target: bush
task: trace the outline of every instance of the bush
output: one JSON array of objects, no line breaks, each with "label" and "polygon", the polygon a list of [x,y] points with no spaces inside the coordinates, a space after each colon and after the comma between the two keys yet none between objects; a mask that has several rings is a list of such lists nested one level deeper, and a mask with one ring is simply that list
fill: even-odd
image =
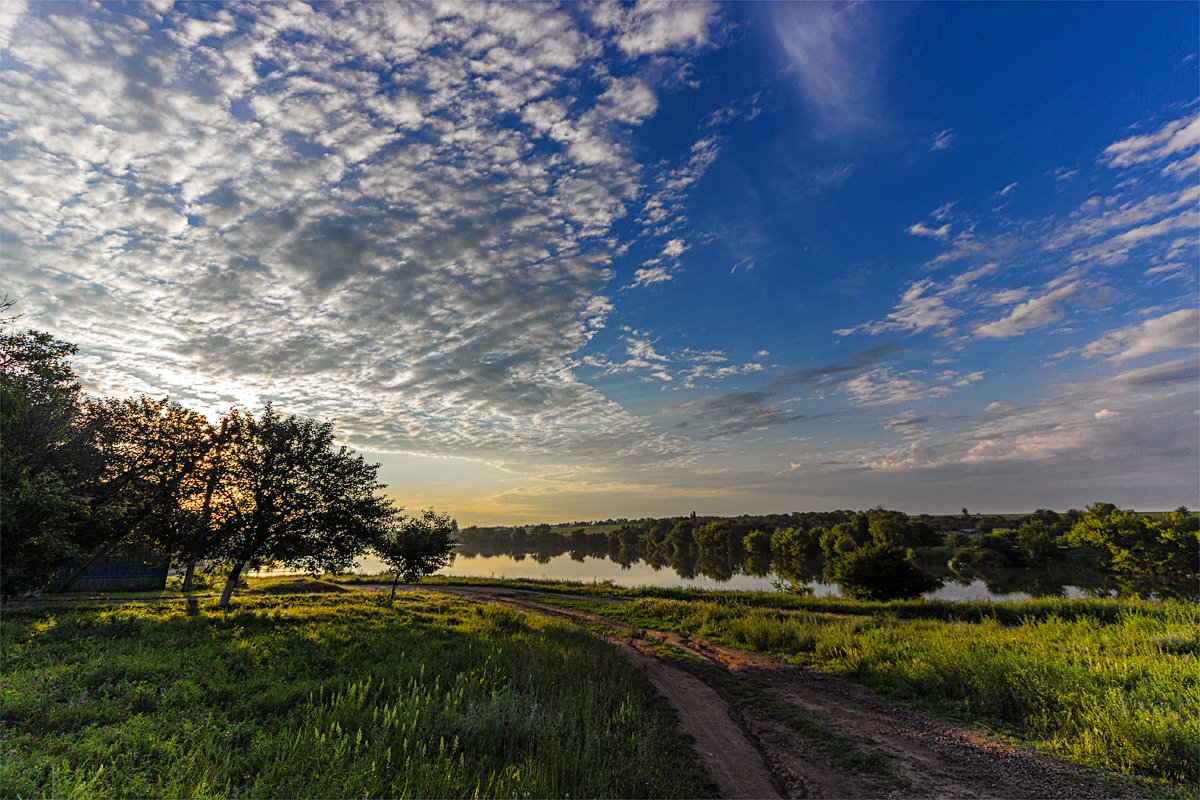
[{"label": "bush", "polygon": [[884,601],[899,599],[911,599],[940,586],[940,581],[916,566],[912,553],[890,545],[872,545],[852,551],[831,563],[828,576],[840,586],[844,593],[852,599]]}]

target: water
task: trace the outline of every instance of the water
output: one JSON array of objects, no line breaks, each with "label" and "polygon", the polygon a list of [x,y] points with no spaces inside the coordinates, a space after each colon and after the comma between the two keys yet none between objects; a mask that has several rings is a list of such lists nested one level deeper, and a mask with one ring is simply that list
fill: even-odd
[{"label": "water", "polygon": [[[604,557],[557,555],[548,559],[520,558],[507,554],[466,556],[457,554],[453,563],[436,574],[451,577],[482,577],[487,578],[557,580],[583,582],[608,582],[625,587],[669,587],[750,591],[774,591],[779,578],[772,573],[761,577],[739,573],[724,581],[705,576],[683,577],[670,566],[655,568],[640,560],[626,567]],[[1030,599],[1035,594],[1028,591],[994,591],[979,577],[965,583],[947,582],[941,588],[923,595],[927,599],[1000,602]],[[839,597],[843,594],[836,585],[811,581],[810,585],[816,597]],[[375,557],[363,556],[357,571],[369,574],[386,571],[386,566]],[[1060,592],[1067,597],[1085,597],[1089,592],[1072,585],[1062,585]],[[1060,591],[1043,591],[1036,594],[1056,594]]]}]

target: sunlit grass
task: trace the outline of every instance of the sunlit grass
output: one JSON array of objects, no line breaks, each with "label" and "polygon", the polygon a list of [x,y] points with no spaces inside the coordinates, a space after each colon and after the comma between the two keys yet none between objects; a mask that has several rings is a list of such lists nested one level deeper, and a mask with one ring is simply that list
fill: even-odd
[{"label": "sunlit grass", "polygon": [[86,797],[613,796],[698,796],[712,791],[646,680],[606,645],[567,625],[423,592],[398,597],[396,609],[356,594],[243,598],[226,614],[209,598],[97,608],[59,608],[6,613],[3,635],[0,794],[7,797]]},{"label": "sunlit grass", "polygon": [[1194,790],[1200,773],[1200,668],[1200,637],[1196,606],[1183,603],[1129,604],[1118,614],[1103,606],[1098,618],[1079,609],[1071,620],[1051,614],[1033,615],[1014,625],[1000,623],[1001,614],[976,622],[905,619],[895,612],[856,616],[754,607],[727,602],[645,599],[622,603],[562,601],[642,627],[679,631],[839,674],[885,692],[973,722],[984,723],[1080,763]]}]

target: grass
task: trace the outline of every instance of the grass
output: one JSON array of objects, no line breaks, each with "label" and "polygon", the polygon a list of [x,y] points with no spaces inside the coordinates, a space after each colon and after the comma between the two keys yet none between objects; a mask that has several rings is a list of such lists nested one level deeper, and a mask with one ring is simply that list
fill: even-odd
[{"label": "grass", "polygon": [[1082,600],[1084,608],[1066,618],[1051,614],[1032,614],[1016,625],[1001,624],[1007,613],[973,622],[903,618],[894,612],[850,616],[733,604],[726,599],[706,602],[643,598],[625,603],[559,600],[562,604],[593,611],[639,627],[675,631],[839,674],[889,695],[976,723],[981,723],[1082,764],[1157,782],[1165,788],[1195,792],[1200,771],[1200,668],[1200,633],[1195,605],[1180,603],[1145,604],[1127,603],[1117,615]]},{"label": "grass", "polygon": [[438,595],[407,593],[388,609],[378,598],[357,593],[243,597],[226,613],[207,597],[142,604],[7,610],[0,638],[4,653],[0,678],[0,797],[107,797],[592,796],[709,796],[714,788],[693,760],[669,713],[643,677],[605,644],[563,623]]}]

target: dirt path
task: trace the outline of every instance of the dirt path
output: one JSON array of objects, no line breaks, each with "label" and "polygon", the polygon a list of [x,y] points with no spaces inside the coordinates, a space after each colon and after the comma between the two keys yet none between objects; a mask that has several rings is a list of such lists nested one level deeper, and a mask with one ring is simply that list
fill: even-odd
[{"label": "dirt path", "polygon": [[[442,586],[417,588],[503,605],[537,614],[597,624],[615,632],[611,639],[675,708],[682,727],[692,736],[697,752],[724,797],[865,798],[1087,798],[1130,797],[1128,787],[1114,788],[1082,769],[1040,756],[886,699],[845,680],[813,670],[781,664],[761,656],[669,632],[634,630],[623,623],[595,614],[546,604],[538,592],[503,588]],[[719,690],[664,657],[658,649],[664,643],[680,649],[757,689],[770,703],[751,703]],[[795,716],[808,721],[797,726]]]}]

